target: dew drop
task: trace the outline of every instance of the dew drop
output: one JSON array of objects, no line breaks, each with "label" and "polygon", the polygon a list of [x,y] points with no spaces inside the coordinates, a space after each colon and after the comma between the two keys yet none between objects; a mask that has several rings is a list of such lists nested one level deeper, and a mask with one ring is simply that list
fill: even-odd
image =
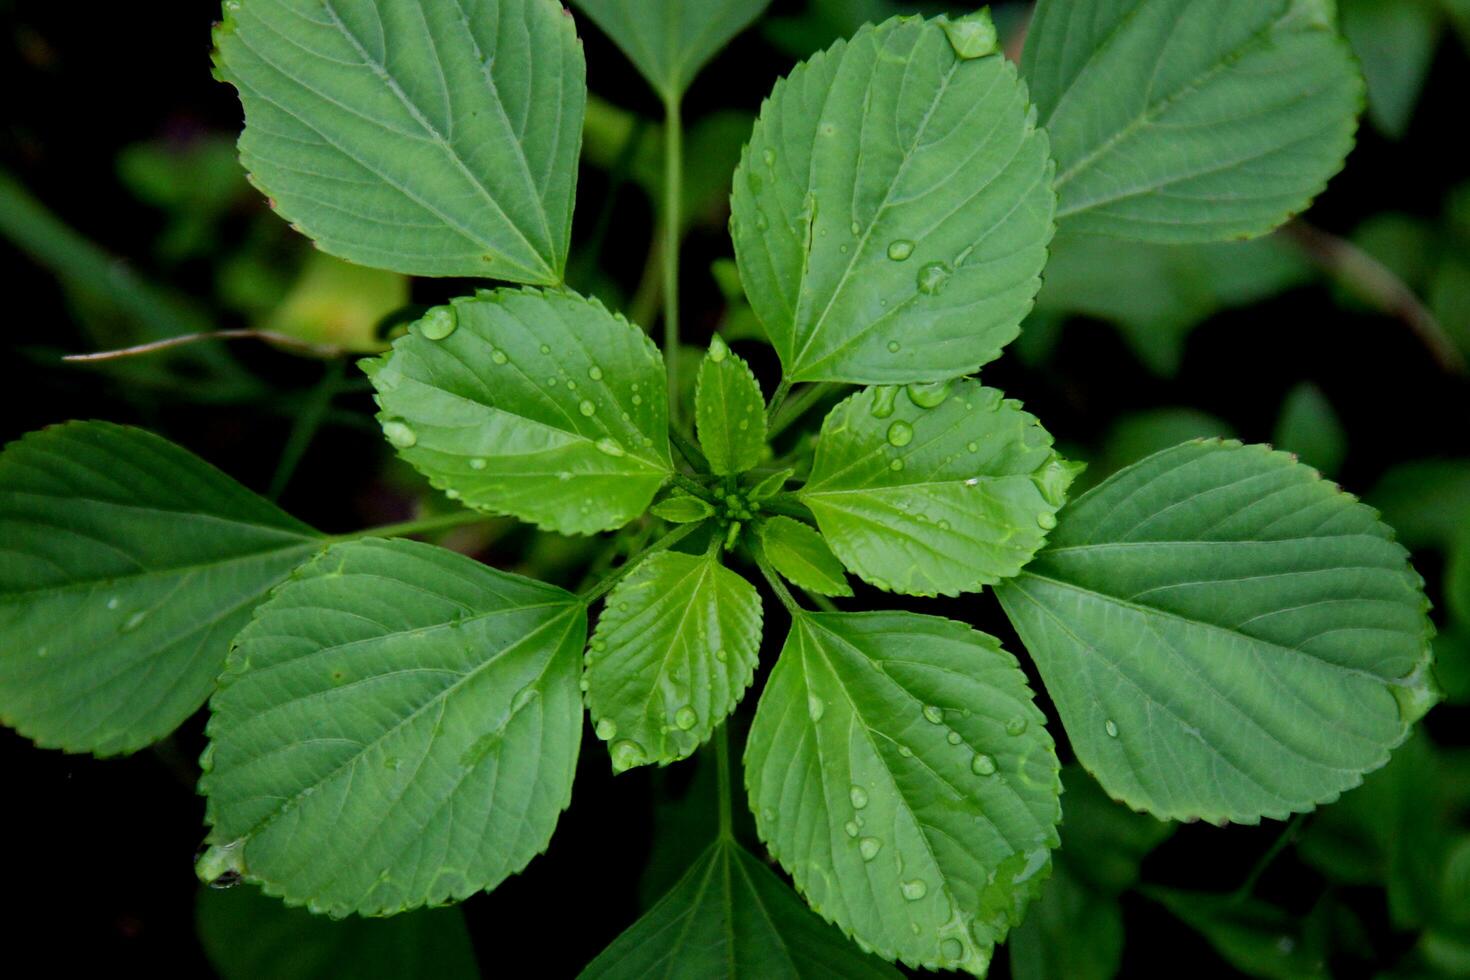
[{"label": "dew drop", "polygon": [[951,274],[950,268],[944,262],[935,262],[924,265],[919,271],[916,280],[918,290],[925,295],[936,295],[942,291]]},{"label": "dew drop", "polygon": [[621,772],[643,764],[647,761],[644,749],[638,742],[630,740],[622,740],[613,745],[611,751],[612,762],[615,772]]},{"label": "dew drop", "polygon": [[868,794],[861,786],[853,785],[850,789],[850,802],[855,809],[862,809],[866,807],[868,803]]},{"label": "dew drop", "polygon": [[707,355],[710,361],[714,363],[720,363],[724,361],[730,353],[730,349],[724,340],[716,334],[712,339]]},{"label": "dew drop", "polygon": [[939,23],[947,36],[957,58],[961,60],[969,60],[992,54],[998,49],[998,35],[989,10],[985,8],[957,19],[939,18]]},{"label": "dew drop", "polygon": [[604,376],[603,371],[599,366],[594,365],[588,369],[588,376],[591,380],[596,381],[602,380]]},{"label": "dew drop", "polygon": [[118,597],[114,596],[109,599],[106,604],[106,608],[110,610],[115,610],[118,608],[120,601]]},{"label": "dew drop", "polygon": [[901,884],[901,892],[904,898],[910,901],[916,901],[922,899],[927,893],[927,887],[924,881],[918,879],[914,879]]},{"label": "dew drop", "polygon": [[698,722],[698,716],[695,710],[689,705],[685,705],[676,712],[674,718],[675,724],[682,730],[687,731],[693,728]]},{"label": "dew drop", "polygon": [[626,453],[624,448],[617,440],[610,437],[602,437],[595,444],[597,449],[604,454],[613,457],[623,457]]},{"label": "dew drop", "polygon": [[138,628],[146,619],[148,615],[148,611],[140,611],[132,615],[121,627],[121,632],[125,633],[130,632]]},{"label": "dew drop", "polygon": [[497,348],[493,349],[490,356],[493,363],[497,365],[505,365],[508,361],[508,357],[505,352]]},{"label": "dew drop", "polygon": [[595,730],[596,735],[601,739],[608,742],[616,736],[618,728],[616,722],[609,718],[603,718],[596,723]]},{"label": "dew drop", "polygon": [[728,655],[725,649],[721,648],[716,650],[714,656],[717,661],[723,663],[727,661]]},{"label": "dew drop", "polygon": [[550,346],[546,344],[539,345],[539,350],[542,355],[548,355],[552,352]]},{"label": "dew drop", "polygon": [[850,224],[850,231],[852,235],[856,237],[861,235],[861,225],[855,221]]},{"label": "dew drop", "polygon": [[887,348],[890,353],[897,353],[901,348],[899,341],[891,341],[887,343]]},{"label": "dew drop", "polygon": [[923,717],[928,721],[934,724],[943,724],[944,714],[942,709],[937,706],[931,705],[927,705],[922,709]]},{"label": "dew drop", "polygon": [[946,381],[938,383],[922,384],[910,384],[906,388],[909,399],[917,408],[932,409],[942,404],[950,395],[952,388],[952,382]]},{"label": "dew drop", "polygon": [[887,249],[887,255],[890,260],[901,262],[910,258],[914,252],[915,244],[912,240],[899,239],[890,243]]},{"label": "dew drop", "polygon": [[476,457],[469,460],[469,465],[472,470],[483,470],[487,467],[488,461],[484,458]]},{"label": "dew drop", "polygon": [[902,447],[907,445],[912,441],[914,433],[912,425],[902,420],[896,420],[889,427],[887,431],[887,442],[894,447]]},{"label": "dew drop", "polygon": [[595,414],[596,410],[596,406],[591,401],[584,399],[578,404],[579,412],[585,417],[589,417]]},{"label": "dew drop", "polygon": [[820,721],[824,714],[825,710],[825,702],[819,698],[813,695],[809,695],[808,700],[809,717],[813,722]]},{"label": "dew drop", "polygon": [[996,770],[996,764],[993,758],[988,755],[983,753],[976,754],[971,762],[971,770],[977,775],[988,776],[994,774]]},{"label": "dew drop", "polygon": [[391,420],[383,423],[382,428],[385,436],[390,443],[397,448],[404,449],[414,446],[417,441],[417,434],[405,423],[395,420]]},{"label": "dew drop", "polygon": [[1117,724],[1111,719],[1107,719],[1105,726],[1105,730],[1108,736],[1114,738],[1118,737],[1119,731]]},{"label": "dew drop", "polygon": [[873,403],[871,409],[872,416],[876,418],[886,418],[892,415],[895,407],[898,388],[894,386],[878,386],[873,389]]},{"label": "dew drop", "polygon": [[457,327],[457,315],[452,307],[441,307],[431,310],[420,322],[420,333],[427,339],[436,341],[445,339],[451,335]]},{"label": "dew drop", "polygon": [[904,470],[904,465],[902,459],[893,459],[889,465],[890,470],[897,472]]},{"label": "dew drop", "polygon": [[1056,515],[1050,512],[1043,512],[1037,515],[1037,523],[1040,528],[1044,530],[1051,530],[1057,526],[1057,520]]},{"label": "dew drop", "polygon": [[940,952],[943,960],[953,963],[964,959],[964,946],[962,942],[953,938],[947,938],[941,942]]},{"label": "dew drop", "polygon": [[963,741],[962,737],[958,732],[951,730],[946,737],[950,745],[958,745]]},{"label": "dew drop", "polygon": [[864,837],[859,843],[859,849],[860,855],[864,861],[870,861],[874,859],[882,849],[882,841],[875,837]]},{"label": "dew drop", "polygon": [[763,159],[768,166],[772,166],[775,164],[777,157],[775,151],[769,147],[763,150],[762,155]]},{"label": "dew drop", "polygon": [[913,756],[913,753],[912,749],[905,745],[901,745],[898,750],[900,757],[909,758]]},{"label": "dew drop", "polygon": [[967,451],[971,453],[977,453],[979,447],[977,442],[972,441],[967,444]]},{"label": "dew drop", "polygon": [[1006,723],[1006,731],[1009,736],[1020,736],[1027,730],[1028,724],[1027,719],[1018,715]]}]

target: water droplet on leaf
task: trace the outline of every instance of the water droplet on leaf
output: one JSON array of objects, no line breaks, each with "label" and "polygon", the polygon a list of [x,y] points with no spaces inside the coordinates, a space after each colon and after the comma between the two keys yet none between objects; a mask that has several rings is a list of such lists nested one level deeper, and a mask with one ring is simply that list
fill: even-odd
[{"label": "water droplet on leaf", "polygon": [[899,239],[890,243],[887,249],[887,255],[890,260],[902,262],[911,257],[915,248],[915,242],[904,239]]},{"label": "water droplet on leaf", "polygon": [[912,441],[914,433],[912,425],[900,419],[893,422],[887,430],[887,442],[894,447],[902,447],[907,445]]},{"label": "water droplet on leaf", "polygon": [[594,403],[585,399],[580,402],[578,407],[579,411],[583,416],[588,417],[594,415],[597,409]]},{"label": "water droplet on leaf", "polygon": [[978,775],[987,776],[994,774],[996,770],[996,764],[993,758],[985,754],[981,753],[974,756],[971,762],[971,768],[974,773]]},{"label": "water droplet on leaf", "polygon": [[864,837],[859,843],[859,849],[860,855],[864,861],[870,861],[874,859],[882,849],[882,842],[878,838],[872,837]]},{"label": "water droplet on leaf", "polygon": [[951,275],[951,269],[944,262],[934,262],[927,264],[920,269],[916,279],[917,289],[925,295],[936,295],[942,291]]},{"label": "water droplet on leaf", "polygon": [[952,388],[952,382],[945,381],[931,384],[909,384],[906,389],[910,401],[917,407],[925,409],[931,409],[939,406],[948,398]]},{"label": "water droplet on leaf", "polygon": [[901,888],[901,892],[904,898],[910,901],[916,901],[923,898],[927,893],[927,886],[923,880],[915,879],[902,883]]},{"label": "water droplet on leaf", "polygon": [[420,322],[420,332],[427,339],[436,341],[445,339],[451,335],[457,327],[457,315],[452,307],[441,307],[431,310]]},{"label": "water droplet on leaf", "polygon": [[675,724],[682,730],[687,731],[693,728],[698,722],[698,715],[691,706],[685,705],[676,712],[674,718]]},{"label": "water droplet on leaf", "polygon": [[998,35],[988,7],[956,19],[941,16],[938,23],[945,32],[956,55],[961,60],[970,60],[995,53],[998,49]]},{"label": "water droplet on leaf", "polygon": [[1105,730],[1108,736],[1114,738],[1118,737],[1119,729],[1117,725],[1112,719],[1108,719],[1105,724]]},{"label": "water droplet on leaf", "polygon": [[403,422],[395,420],[391,420],[383,423],[382,428],[385,436],[392,446],[401,449],[410,448],[417,443],[417,435],[413,429]]},{"label": "water droplet on leaf", "polygon": [[922,712],[924,718],[928,721],[935,724],[943,724],[944,714],[942,709],[933,705],[925,705]]},{"label": "water droplet on leaf", "polygon": [[855,809],[862,809],[866,807],[868,803],[868,794],[861,786],[853,785],[850,789],[850,802]]}]

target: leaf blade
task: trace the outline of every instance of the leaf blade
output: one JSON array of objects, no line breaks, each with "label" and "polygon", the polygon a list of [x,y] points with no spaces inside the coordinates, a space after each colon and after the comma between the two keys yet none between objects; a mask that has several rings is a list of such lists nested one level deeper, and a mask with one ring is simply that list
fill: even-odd
[{"label": "leaf blade", "polygon": [[788,517],[778,516],[764,522],[760,528],[762,546],[773,567],[790,581],[805,590],[828,596],[850,596],[854,593],[845,578],[845,569],[818,532],[807,525]]},{"label": "leaf blade", "polygon": [[41,746],[109,755],[133,751],[171,732],[206,700],[225,661],[229,642],[272,586],[324,544],[320,535],[187,451],[143,430],[99,422],[74,422],[31,433],[0,452],[0,523],[7,544],[0,555],[0,630],[7,638],[7,652],[0,660],[0,718]]},{"label": "leaf blade", "polygon": [[469,8],[460,0],[405,5],[379,0],[247,0],[225,6],[225,19],[215,32],[217,74],[238,89],[247,119],[240,146],[242,163],[281,213],[330,253],[356,263],[417,275],[485,277],[547,285],[560,283],[567,253],[586,91],[584,61],[572,24],[550,0],[483,0]]},{"label": "leaf blade", "polygon": [[465,898],[521,870],[546,844],[570,795],[582,724],[576,660],[586,635],[585,611],[576,598],[560,589],[497,571],[444,549],[408,541],[366,539],[332,548],[282,585],[242,633],[212,706],[201,791],[206,795],[211,848],[203,863],[226,861],[269,893],[321,913],[381,915]]},{"label": "leaf blade", "polygon": [[765,403],[755,376],[745,361],[731,352],[723,340],[716,336],[699,368],[696,387],[696,423],[701,446],[714,473],[718,475],[736,475],[752,469],[760,463],[765,449],[766,433]]},{"label": "leaf blade", "polygon": [[[1331,800],[1381,764],[1436,698],[1428,672],[1430,632],[1421,582],[1377,515],[1284,454],[1231,442],[1199,441],[1168,449],[1122,471],[1082,497],[1066,513],[1050,544],[1021,575],[996,591],[1041,671],[1080,760],[1115,798],[1164,818],[1244,822],[1285,815]],[[1352,633],[1374,638],[1355,645]]]}]

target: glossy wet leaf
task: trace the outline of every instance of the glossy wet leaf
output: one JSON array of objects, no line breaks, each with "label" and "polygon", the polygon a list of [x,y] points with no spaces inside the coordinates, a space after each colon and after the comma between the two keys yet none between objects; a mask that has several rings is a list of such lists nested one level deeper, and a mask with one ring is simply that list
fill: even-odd
[{"label": "glossy wet leaf", "polygon": [[721,566],[715,553],[696,555],[667,551],[648,557],[612,590],[600,616],[589,653],[587,702],[596,733],[608,744],[615,773],[643,764],[664,764],[689,756],[730,713],[752,681],[761,636],[762,612],[759,594],[742,576]]},{"label": "glossy wet leaf", "polygon": [[834,552],[850,570],[872,584],[898,593],[927,595],[967,593],[1016,573],[1044,542],[1077,469],[1053,452],[1050,435],[1014,401],[970,379],[942,385],[868,389],[853,395],[834,408],[823,424],[809,481],[800,493]]},{"label": "glossy wet leaf", "polygon": [[732,475],[746,472],[760,463],[766,445],[765,403],[755,376],[746,362],[730,350],[723,340],[716,336],[699,368],[695,398],[697,431],[701,446],[715,475]]},{"label": "glossy wet leaf", "polygon": [[173,731],[209,697],[234,637],[270,589],[324,544],[319,534],[186,450],[146,431],[102,422],[74,422],[32,433],[6,447],[0,458],[0,627],[6,641],[0,656],[0,720],[43,747],[107,755],[133,751]]},{"label": "glossy wet leaf", "polygon": [[668,406],[663,364],[658,351],[643,331],[595,301],[568,293],[496,289],[431,310],[382,358],[365,364],[377,393],[384,433],[401,455],[438,487],[472,507],[513,516],[562,533],[588,533],[616,528],[642,514],[672,471],[667,434]]},{"label": "glossy wet leaf", "polygon": [[708,60],[761,14],[771,0],[573,0],[615,42],[658,92],[668,98],[678,98]]},{"label": "glossy wet leaf", "polygon": [[1183,0],[1041,0],[1028,31],[1022,66],[1057,163],[1058,225],[1067,231],[1161,242],[1201,242],[1261,235],[1305,208],[1341,166],[1352,142],[1365,88],[1346,43],[1336,32],[1324,0],[1223,0],[1207,4]]},{"label": "glossy wet leaf", "polygon": [[585,64],[571,20],[554,0],[425,0],[419,3],[365,0],[238,0],[225,4],[225,19],[215,32],[217,72],[239,91],[247,122],[240,143],[241,161],[278,212],[332,254],[359,264],[417,275],[482,277],[547,285],[560,283],[568,249],[585,95]]},{"label": "glossy wet leaf", "polygon": [[782,575],[800,588],[822,595],[837,596],[852,596],[852,590],[846,579],[845,569],[819,533],[809,526],[789,517],[777,516],[763,523],[760,529],[762,547],[772,566]]},{"label": "glossy wet leaf", "polygon": [[996,943],[1016,924],[1045,875],[1060,813],[1058,767],[1053,744],[1018,664],[993,638],[949,620],[900,612],[798,615],[762,695],[745,753],[746,784],[759,833],[815,910],[884,958],[983,975]]},{"label": "glossy wet leaf", "polygon": [[974,371],[1013,340],[1039,286],[1055,208],[1046,136],[1033,125],[1026,93],[1012,65],[998,54],[960,58],[939,20],[896,18],[862,30],[798,67],[777,85],[765,104],[735,177],[731,225],[742,281],[790,379],[877,383],[935,381]]},{"label": "glossy wet leaf", "polygon": [[554,587],[492,569],[454,552],[420,543],[370,539],[332,548],[277,590],[239,637],[212,707],[201,789],[208,798],[211,848],[200,867],[236,870],[271,894],[325,913],[379,915],[455,901],[493,887],[544,850],[570,796],[581,731],[578,658],[586,637],[585,610],[574,596]]},{"label": "glossy wet leaf", "polygon": [[349,975],[357,980],[390,980],[429,975],[446,980],[477,980],[479,973],[462,913],[456,909],[417,911],[385,919],[352,918],[337,921],[289,906],[248,886],[226,890],[201,889],[197,902],[196,921],[200,942],[212,965],[224,980],[332,980]]},{"label": "glossy wet leaf", "polygon": [[861,980],[896,980],[900,975],[889,965],[862,953],[831,926],[819,920],[777,876],[733,840],[720,839],[689,866],[687,873],[659,902],[615,940],[581,975],[582,980],[609,978],[636,980],[654,976],[695,980],[796,980],[839,977]]},{"label": "glossy wet leaf", "polygon": [[692,523],[706,519],[714,514],[714,507],[705,500],[679,490],[650,507],[650,512],[661,519],[677,524]]},{"label": "glossy wet leaf", "polygon": [[1231,442],[1201,441],[1166,450],[1123,470],[1067,507],[1045,550],[1016,578],[996,588],[999,599],[1039,668],[1080,761],[1115,798],[1164,818],[1246,822],[1308,810],[1358,784],[1364,773],[1380,767],[1437,697],[1429,671],[1429,626],[1421,581],[1375,512],[1284,454]]}]

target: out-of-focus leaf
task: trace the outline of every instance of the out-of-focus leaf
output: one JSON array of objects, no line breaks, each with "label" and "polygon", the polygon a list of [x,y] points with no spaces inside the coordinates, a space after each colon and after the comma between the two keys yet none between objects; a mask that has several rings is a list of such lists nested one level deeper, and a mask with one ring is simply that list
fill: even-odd
[{"label": "out-of-focus leaf", "polygon": [[359,353],[377,352],[388,345],[377,329],[387,316],[406,305],[409,299],[409,280],[401,274],[351,264],[314,249],[308,254],[300,275],[288,294],[263,325],[266,329],[296,337],[304,341]]},{"label": "out-of-focus leaf", "polygon": [[1470,704],[1470,621],[1453,624],[1440,630],[1434,640],[1435,672],[1449,704]]},{"label": "out-of-focus leaf", "polygon": [[1367,84],[1369,117],[1380,132],[1391,138],[1401,138],[1407,128],[1426,76],[1442,27],[1442,13],[1435,0],[1337,0],[1341,28],[1357,57]]},{"label": "out-of-focus leaf", "polygon": [[1445,550],[1451,546],[1460,530],[1470,524],[1470,459],[1426,459],[1398,465],[1387,472],[1365,500],[1381,511],[1384,522],[1391,526],[1405,546],[1414,550],[1430,548]]},{"label": "out-of-focus leaf", "polygon": [[1226,961],[1249,976],[1277,980],[1303,980],[1316,977],[1327,977],[1325,944],[1320,921],[1311,915],[1305,919],[1255,899],[1152,888],[1147,893],[1180,919],[1202,935]]},{"label": "out-of-focus leaf", "polygon": [[1296,454],[1301,460],[1329,477],[1335,475],[1348,451],[1347,434],[1323,392],[1314,384],[1304,382],[1293,388],[1284,401],[1274,434],[1273,443],[1277,449]]}]

